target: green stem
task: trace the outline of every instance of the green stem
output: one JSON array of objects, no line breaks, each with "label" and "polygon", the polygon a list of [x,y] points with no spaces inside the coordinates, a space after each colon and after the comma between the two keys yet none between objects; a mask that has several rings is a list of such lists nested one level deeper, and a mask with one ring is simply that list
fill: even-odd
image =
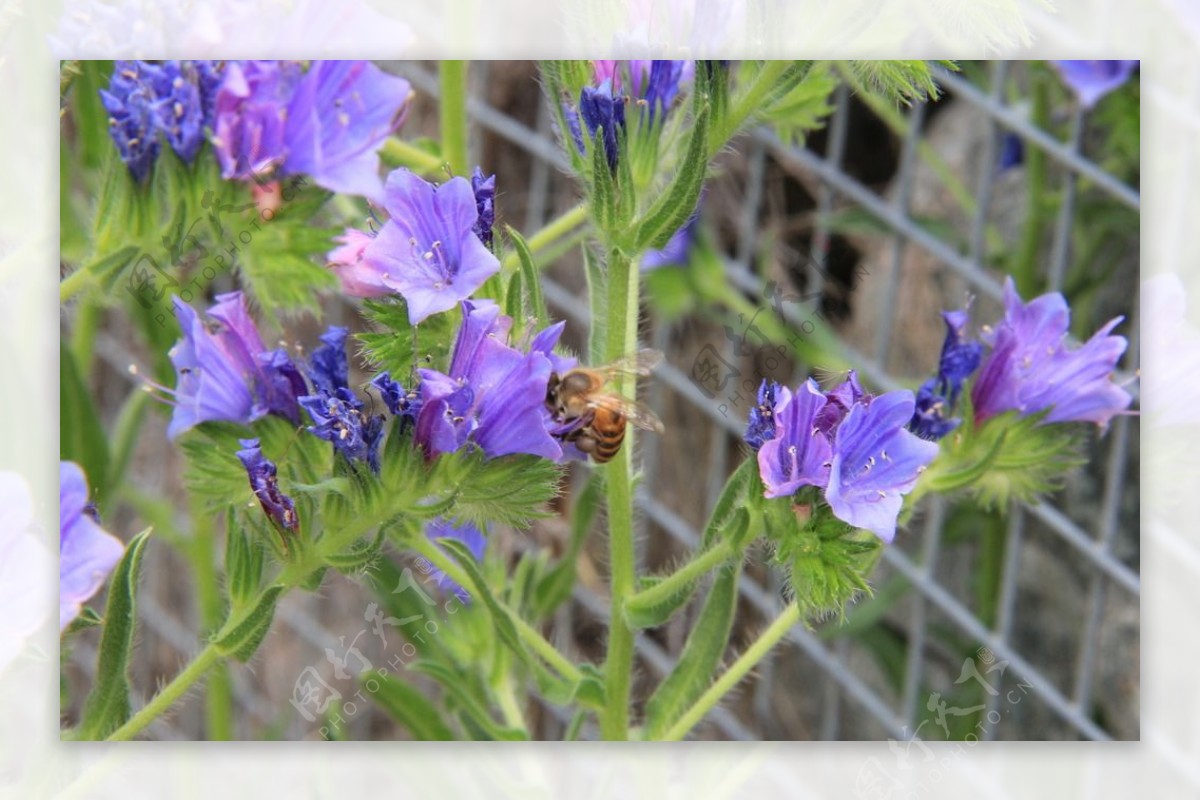
[{"label": "green stem", "polygon": [[776,619],[730,667],[667,731],[663,739],[669,741],[681,740],[730,692],[735,688],[756,665],[774,648],[801,619],[801,614],[797,603],[790,603]]},{"label": "green stem", "polygon": [[[1046,206],[1046,160],[1044,152],[1039,147],[1026,147],[1025,154],[1026,194],[1027,198],[1025,222],[1012,271],[1018,291],[1023,298],[1037,294],[1039,287],[1039,255],[1043,238],[1044,222],[1050,215],[1043,212]],[[1032,122],[1044,131],[1048,127],[1049,109],[1048,90],[1045,78],[1035,69],[1031,74]]]},{"label": "green stem", "polygon": [[[202,627],[205,634],[210,635],[219,630],[225,618],[225,607],[220,590],[220,583],[215,561],[215,532],[208,515],[204,513],[199,504],[192,503],[193,533],[189,554],[196,586]],[[205,690],[205,712],[207,739],[213,741],[225,741],[233,739],[234,729],[232,712],[233,698],[231,679],[226,664],[221,663],[214,665]]]},{"label": "green stem", "polygon": [[[609,529],[609,552],[611,607],[609,636],[605,666],[606,690],[606,708],[601,717],[601,734],[607,740],[628,740],[629,701],[634,651],[634,632],[626,623],[623,604],[635,592],[635,557],[633,531],[632,453],[634,432],[628,431],[623,446],[607,465],[605,480]],[[630,259],[615,248],[610,251],[608,267],[608,311],[606,329],[606,359],[613,362],[636,349],[638,313],[638,274]],[[636,390],[635,382],[625,376],[616,390],[632,399]]]},{"label": "green stem", "polygon": [[60,283],[60,304],[65,303],[81,291],[88,287],[91,282],[90,270],[83,266],[63,278]]},{"label": "green stem", "polygon": [[468,82],[468,62],[448,60],[440,62],[440,118],[443,153],[453,175],[466,176],[469,170],[468,155],[468,124],[466,106]]},{"label": "green stem", "polygon": [[629,597],[625,603],[626,607],[650,608],[667,601],[680,592],[684,590],[708,572],[730,560],[735,554],[732,544],[729,540],[723,540],[697,556],[678,570],[648,588]]},{"label": "green stem", "polygon": [[[497,598],[497,603],[509,616],[521,640],[537,655],[566,679],[573,683],[578,683],[583,677],[579,668],[560,652],[529,624],[517,615]],[[455,583],[481,596],[485,590],[475,584],[464,570],[440,549],[425,537],[418,537],[405,544],[423,556],[448,576]]]},{"label": "green stem", "polygon": [[[534,234],[525,240],[531,252],[535,255],[553,244],[562,237],[570,233],[587,220],[588,206],[585,201],[574,207],[548,223]],[[506,274],[519,266],[519,256],[514,249],[503,259],[503,267]]]},{"label": "green stem", "polygon": [[143,707],[124,724],[106,738],[110,741],[123,741],[131,739],[170,708],[196,683],[203,678],[207,671],[223,658],[214,644],[209,644],[195,657],[193,661]]},{"label": "green stem", "polygon": [[445,163],[442,159],[435,155],[419,148],[408,142],[392,136],[384,144],[380,152],[382,160],[390,167],[406,167],[424,176],[429,177],[442,173]]}]

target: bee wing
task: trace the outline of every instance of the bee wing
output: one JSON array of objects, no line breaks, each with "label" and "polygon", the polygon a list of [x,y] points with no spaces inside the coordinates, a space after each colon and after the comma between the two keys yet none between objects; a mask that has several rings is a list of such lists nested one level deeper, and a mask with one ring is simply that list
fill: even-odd
[{"label": "bee wing", "polygon": [[660,351],[652,349],[642,349],[634,353],[629,354],[609,364],[596,367],[586,368],[592,371],[598,373],[607,380],[623,375],[631,375],[646,376],[663,361],[664,356]]},{"label": "bee wing", "polygon": [[601,394],[590,397],[588,405],[594,408],[605,409],[623,415],[627,421],[640,429],[657,433],[662,433],[664,429],[662,422],[650,408],[640,403],[618,395],[610,394]]}]

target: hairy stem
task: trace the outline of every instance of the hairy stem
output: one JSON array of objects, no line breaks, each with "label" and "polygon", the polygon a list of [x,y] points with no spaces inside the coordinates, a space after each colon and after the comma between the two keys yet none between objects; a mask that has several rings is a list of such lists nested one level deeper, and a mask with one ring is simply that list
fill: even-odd
[{"label": "hairy stem", "polygon": [[774,648],[801,619],[801,614],[797,603],[790,603],[776,619],[707,691],[669,728],[663,738],[668,741],[681,740],[731,691],[735,688],[756,665]]},{"label": "hairy stem", "polygon": [[705,574],[733,558],[735,552],[730,540],[722,540],[707,550],[700,553],[678,570],[652,586],[627,598],[626,607],[653,607],[668,600],[692,584]]},{"label": "hairy stem", "polygon": [[[607,512],[609,527],[609,549],[611,612],[608,644],[605,664],[606,708],[601,718],[601,733],[606,740],[628,740],[630,687],[634,652],[634,631],[626,624],[623,605],[635,589],[635,556],[633,534],[632,459],[633,433],[630,429],[622,447],[606,467]],[[605,355],[610,362],[636,349],[638,308],[638,274],[630,258],[614,248],[610,253],[608,267],[608,312]],[[633,398],[636,384],[626,376],[617,390],[627,397]]]},{"label": "hairy stem", "polygon": [[168,710],[195,684],[203,678],[206,672],[223,658],[214,645],[210,643],[195,657],[191,663],[124,724],[106,738],[110,741],[122,741],[131,739]]}]

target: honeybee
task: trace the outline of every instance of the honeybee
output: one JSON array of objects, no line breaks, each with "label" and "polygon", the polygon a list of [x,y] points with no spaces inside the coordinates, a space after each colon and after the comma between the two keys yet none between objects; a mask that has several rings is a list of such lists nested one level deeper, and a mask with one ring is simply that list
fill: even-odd
[{"label": "honeybee", "polygon": [[644,405],[614,393],[601,391],[611,380],[623,375],[646,376],[663,360],[663,354],[657,350],[643,349],[608,365],[593,367],[577,367],[562,374],[552,373],[547,388],[546,403],[556,421],[570,426],[562,438],[572,443],[598,463],[607,463],[618,453],[625,437],[627,423],[647,431],[661,433],[664,427],[656,414]]}]

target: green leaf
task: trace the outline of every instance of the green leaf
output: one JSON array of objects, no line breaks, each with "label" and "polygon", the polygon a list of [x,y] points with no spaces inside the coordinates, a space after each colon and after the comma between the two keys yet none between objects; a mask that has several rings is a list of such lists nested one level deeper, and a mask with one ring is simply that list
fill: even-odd
[{"label": "green leaf", "polygon": [[839,83],[828,63],[818,63],[813,65],[793,87],[768,106],[763,114],[763,119],[774,127],[781,139],[791,142],[801,140],[805,134],[823,126],[825,119],[834,110],[830,100]]},{"label": "green leaf", "polygon": [[60,459],[67,461],[74,461],[81,466],[93,491],[92,498],[102,510],[108,507],[108,479],[109,455],[108,445],[100,419],[90,394],[77,369],[73,355],[64,342],[60,342]]},{"label": "green leaf", "polygon": [[473,697],[464,687],[464,677],[454,670],[442,664],[423,659],[414,661],[410,666],[412,670],[425,674],[433,678],[447,691],[448,701],[457,706],[461,713],[460,719],[471,729],[473,734],[480,739],[503,741],[528,740],[528,733],[522,730],[504,727],[492,718],[479,700]]},{"label": "green leaf", "polygon": [[235,512],[231,507],[227,513],[225,563],[225,573],[230,598],[234,608],[238,609],[247,602],[257,596],[260,588],[264,566],[264,556],[261,539],[256,537],[248,537],[243,529],[237,525]]},{"label": "green leaf", "polygon": [[540,283],[540,276],[527,243],[520,233],[510,226],[506,226],[506,230],[517,252],[520,263],[520,273],[523,278],[521,285],[523,290],[528,294],[529,308],[536,319],[539,327],[545,326],[549,319]]},{"label": "green leaf", "polygon": [[592,159],[591,182],[592,196],[590,202],[597,228],[602,231],[612,232],[617,222],[615,187],[611,170],[609,166],[603,141],[603,129],[598,128],[594,137],[584,136],[590,144]]},{"label": "green leaf", "polygon": [[362,345],[363,355],[379,369],[389,371],[394,379],[402,382],[419,367],[447,365],[448,354],[461,316],[457,310],[430,316],[417,327],[410,324],[405,303],[399,296],[383,299],[365,301],[363,305],[364,316],[370,321],[374,330],[354,335]]},{"label": "green leaf", "polygon": [[260,594],[255,604],[245,613],[237,624],[218,633],[213,644],[222,655],[231,655],[240,662],[247,662],[257,650],[272,625],[278,599],[285,589],[283,585],[273,585]]},{"label": "green leaf", "polygon": [[741,561],[721,568],[715,578],[704,608],[691,633],[676,666],[659,686],[646,704],[646,740],[661,739],[667,728],[685,712],[704,692],[711,684],[726,650],[738,600],[738,582],[741,572]]},{"label": "green leaf", "polygon": [[395,721],[406,728],[417,741],[450,741],[458,738],[443,719],[438,708],[415,688],[397,676],[378,672],[369,672],[359,677],[358,683],[375,702]]},{"label": "green leaf", "polygon": [[[938,88],[931,69],[932,62],[916,60],[857,60],[848,62],[849,68],[855,79],[865,90],[885,98],[892,102],[910,105],[915,101],[925,101],[938,97]],[[941,61],[939,65],[956,70],[953,62]]]},{"label": "green leaf", "polygon": [[347,575],[366,570],[379,558],[385,533],[385,526],[380,526],[373,540],[361,540],[345,551],[337,554],[332,554],[325,557],[328,564],[340,573]]},{"label": "green leaf", "polygon": [[521,643],[514,624],[508,612],[500,606],[491,592],[475,558],[464,543],[454,538],[447,537],[438,539],[437,543],[455,559],[468,575],[476,591],[491,615],[498,635],[503,643],[524,661],[529,659]]},{"label": "green leaf", "polygon": [[96,682],[84,704],[81,721],[78,731],[80,740],[102,740],[126,722],[130,716],[128,668],[136,624],[136,600],[139,568],[150,532],[147,528],[130,541],[123,557],[114,571],[111,579],[97,659]]},{"label": "green leaf", "polygon": [[731,475],[716,502],[702,535],[702,547],[709,548],[729,518],[737,511],[736,507],[751,493],[761,490],[761,484],[758,478],[758,466],[756,458],[747,458]]},{"label": "green leaf", "polygon": [[[337,277],[323,265],[323,253],[332,247],[333,231],[315,234],[296,223],[289,224],[278,218],[271,222],[261,224],[259,231],[252,232],[252,240],[240,251],[239,271],[251,295],[267,314],[276,317],[286,313],[302,311],[319,312],[319,291],[336,289]],[[314,258],[322,258],[319,264]]]},{"label": "green leaf", "polygon": [[698,100],[700,106],[694,122],[686,154],[680,163],[674,178],[661,195],[640,220],[635,222],[636,231],[633,240],[633,252],[641,253],[648,249],[662,249],[678,229],[685,224],[695,210],[706,175],[708,164],[708,132],[711,112],[706,100]]}]

